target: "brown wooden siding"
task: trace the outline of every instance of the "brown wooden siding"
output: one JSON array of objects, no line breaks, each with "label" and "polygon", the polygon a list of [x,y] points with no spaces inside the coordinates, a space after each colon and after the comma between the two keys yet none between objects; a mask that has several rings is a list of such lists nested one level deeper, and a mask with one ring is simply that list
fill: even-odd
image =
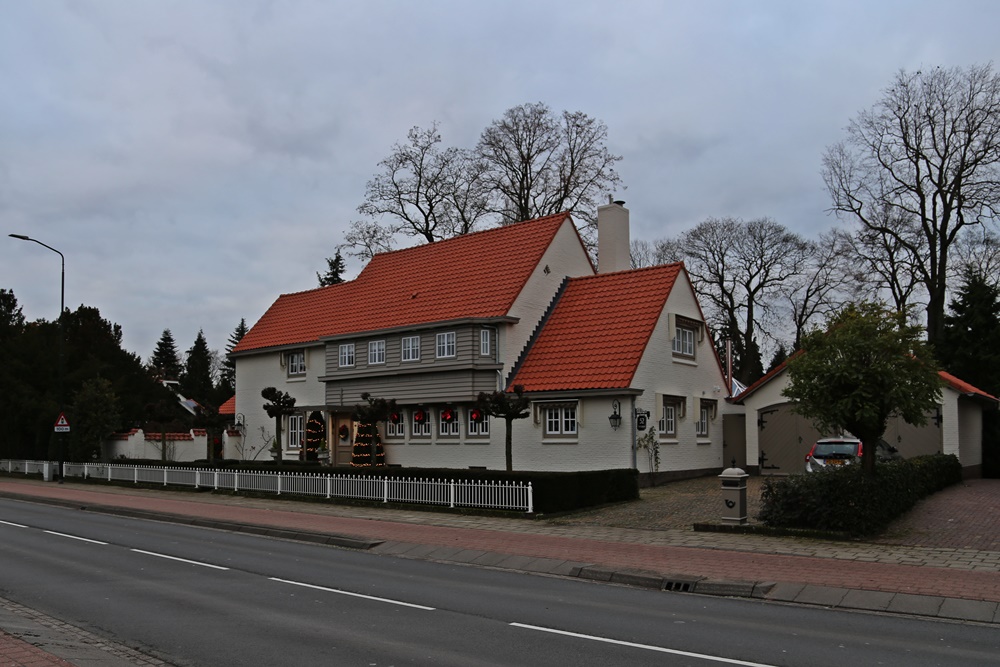
[{"label": "brown wooden siding", "polygon": [[375,397],[394,399],[401,404],[427,404],[451,402],[470,402],[475,400],[479,392],[491,392],[497,389],[497,374],[495,370],[458,369],[439,372],[404,374],[385,374],[339,379],[327,383],[326,400],[329,405],[354,405],[362,402],[361,394],[367,392]]}]

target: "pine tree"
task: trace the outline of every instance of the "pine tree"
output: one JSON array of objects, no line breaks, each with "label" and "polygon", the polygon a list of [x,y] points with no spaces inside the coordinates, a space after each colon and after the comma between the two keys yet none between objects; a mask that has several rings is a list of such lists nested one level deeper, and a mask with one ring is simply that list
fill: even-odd
[{"label": "pine tree", "polygon": [[950,373],[993,395],[1000,391],[1000,288],[991,285],[981,273],[969,271],[963,276],[963,281],[950,305],[951,314],[944,317],[944,329],[941,344],[935,346],[936,355]]},{"label": "pine tree", "polygon": [[326,258],[328,268],[325,274],[316,273],[320,288],[344,282],[343,275],[345,268],[345,264],[340,251],[339,248],[333,258]]},{"label": "pine tree", "polygon": [[318,457],[318,451],[326,447],[326,428],[322,413],[318,411],[314,411],[309,416],[306,426],[306,460],[316,460]]},{"label": "pine tree", "polygon": [[187,397],[204,404],[212,396],[213,384],[211,375],[212,363],[212,356],[207,344],[203,331],[199,330],[193,345],[187,350],[185,364],[181,378],[181,391]]},{"label": "pine tree", "polygon": [[248,332],[248,328],[245,319],[241,318],[240,322],[230,336],[226,348],[227,355],[223,361],[219,378],[219,390],[220,394],[225,394],[227,398],[235,393],[235,361],[227,356],[236,346]]},{"label": "pine tree", "polygon": [[378,423],[385,421],[391,413],[396,411],[396,405],[395,400],[387,400],[382,398],[374,399],[367,392],[360,395],[368,404],[355,406],[353,419],[359,423],[353,448],[351,466],[356,467],[380,467],[386,465],[385,454],[378,428]]},{"label": "pine tree", "polygon": [[150,368],[159,379],[168,380],[178,380],[182,369],[175,341],[170,329],[164,329],[149,363]]}]

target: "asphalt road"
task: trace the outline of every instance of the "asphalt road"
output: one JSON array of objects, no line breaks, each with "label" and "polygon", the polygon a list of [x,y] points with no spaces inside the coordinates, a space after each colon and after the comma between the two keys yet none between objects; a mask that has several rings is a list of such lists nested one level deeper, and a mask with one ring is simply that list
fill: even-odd
[{"label": "asphalt road", "polygon": [[164,523],[137,520],[0,499],[0,595],[177,665],[624,665],[998,665],[1000,637],[992,627],[670,593],[410,560]]}]

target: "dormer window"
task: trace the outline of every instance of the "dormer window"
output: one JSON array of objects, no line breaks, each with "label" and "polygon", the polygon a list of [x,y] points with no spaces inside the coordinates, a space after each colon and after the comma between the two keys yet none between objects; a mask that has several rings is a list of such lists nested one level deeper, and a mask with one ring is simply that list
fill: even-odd
[{"label": "dormer window", "polygon": [[304,350],[298,350],[286,353],[286,368],[288,377],[305,375],[306,371],[305,356]]},{"label": "dormer window", "polygon": [[682,317],[676,317],[674,328],[672,332],[672,351],[674,356],[694,359],[696,355],[696,347],[701,335],[702,323]]}]

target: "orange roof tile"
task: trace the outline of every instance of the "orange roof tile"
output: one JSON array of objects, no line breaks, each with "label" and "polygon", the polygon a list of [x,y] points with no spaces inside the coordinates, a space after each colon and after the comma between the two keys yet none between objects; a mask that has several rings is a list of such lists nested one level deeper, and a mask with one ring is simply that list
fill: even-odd
[{"label": "orange roof tile", "polygon": [[235,395],[234,395],[222,404],[218,409],[218,413],[221,415],[235,415],[236,411],[236,399]]},{"label": "orange roof tile", "polygon": [[949,385],[957,391],[963,394],[976,396],[997,402],[999,399],[980,389],[968,383],[945,371],[939,371],[940,377]]},{"label": "orange roof tile", "polygon": [[562,295],[509,386],[524,385],[526,391],[551,391],[628,388],[682,265],[678,263],[635,270],[570,279]]},{"label": "orange roof tile", "polygon": [[314,342],[325,337],[464,318],[500,317],[506,315],[520,291],[564,222],[572,223],[567,212],[397,251],[376,255],[355,280],[323,288],[280,296],[232,351],[236,353],[264,348]]}]

